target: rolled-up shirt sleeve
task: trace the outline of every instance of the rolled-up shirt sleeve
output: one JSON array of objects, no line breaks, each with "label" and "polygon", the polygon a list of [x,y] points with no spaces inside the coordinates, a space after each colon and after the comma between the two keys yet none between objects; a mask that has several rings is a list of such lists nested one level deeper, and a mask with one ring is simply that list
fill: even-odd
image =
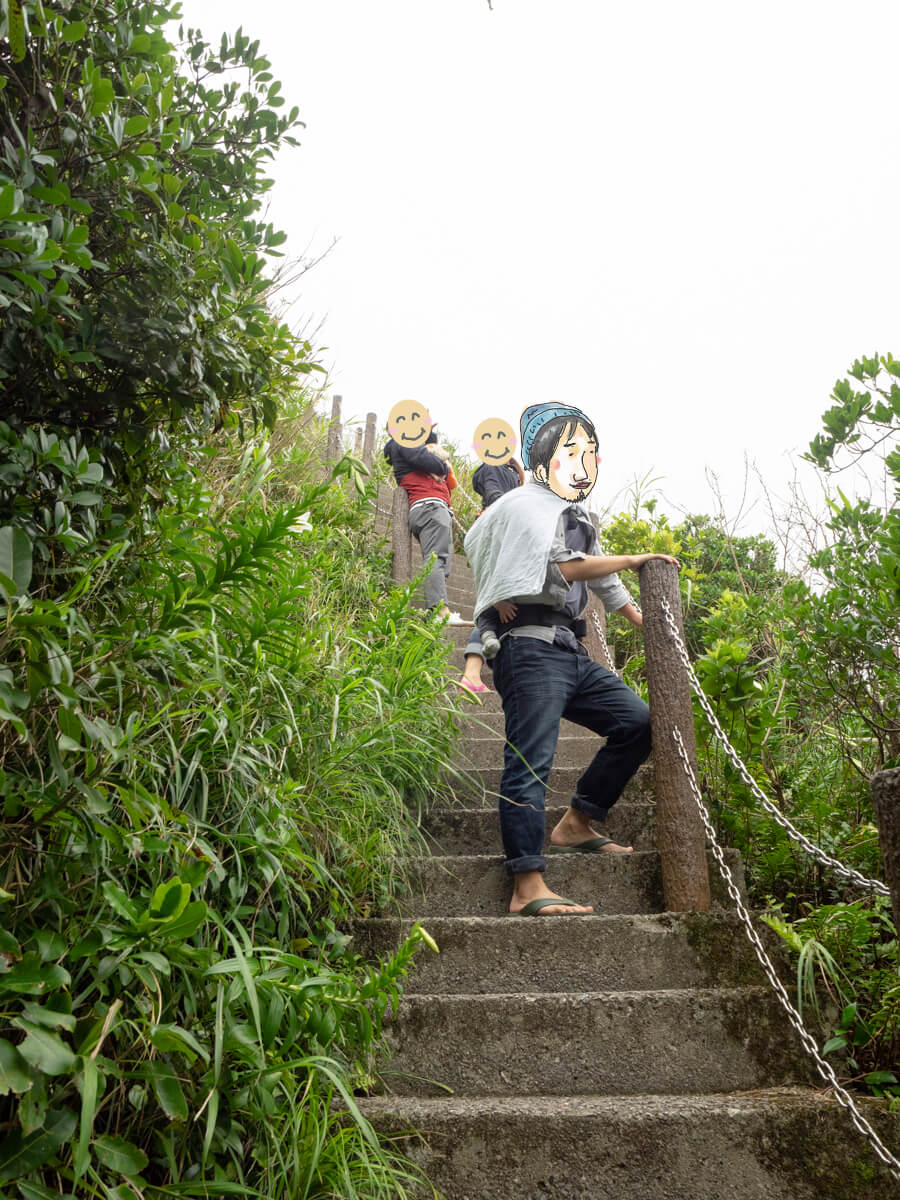
[{"label": "rolled-up shirt sleeve", "polygon": [[598,597],[607,611],[616,611],[632,601],[632,597],[619,578],[618,574],[612,574],[598,579],[588,581],[588,586]]}]

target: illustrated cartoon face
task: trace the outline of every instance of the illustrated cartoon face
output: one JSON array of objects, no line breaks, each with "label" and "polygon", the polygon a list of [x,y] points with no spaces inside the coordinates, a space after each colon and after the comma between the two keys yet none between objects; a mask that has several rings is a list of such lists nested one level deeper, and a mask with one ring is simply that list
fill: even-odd
[{"label": "illustrated cartoon face", "polygon": [[488,465],[503,465],[510,460],[517,446],[517,439],[514,431],[510,424],[499,418],[487,418],[478,425],[473,435],[472,447],[479,460]]},{"label": "illustrated cartoon face", "polygon": [[387,428],[390,435],[398,444],[409,447],[417,447],[425,444],[433,426],[433,422],[427,410],[421,403],[411,400],[402,400],[393,406],[388,417]]},{"label": "illustrated cartoon face", "polygon": [[590,437],[583,425],[578,423],[573,430],[568,426],[562,430],[559,443],[550,461],[548,471],[540,466],[536,467],[534,473],[536,479],[547,484],[552,491],[562,499],[572,502],[584,501],[596,482],[599,461],[597,441]]}]

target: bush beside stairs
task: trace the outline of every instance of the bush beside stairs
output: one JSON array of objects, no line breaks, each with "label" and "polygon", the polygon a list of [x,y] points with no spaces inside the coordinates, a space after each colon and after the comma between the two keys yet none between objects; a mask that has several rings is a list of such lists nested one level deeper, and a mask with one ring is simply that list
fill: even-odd
[{"label": "bush beside stairs", "polygon": [[[426,820],[432,855],[412,863],[413,889],[400,916],[386,915],[357,923],[357,941],[375,954],[392,949],[415,919],[422,919],[440,947],[439,956],[420,953],[397,1017],[386,1030],[391,1057],[380,1065],[386,1093],[359,1101],[379,1132],[403,1133],[403,1148],[449,1200],[732,1200],[880,1200],[898,1193],[896,1186],[830,1093],[812,1085],[811,1069],[722,890],[709,914],[664,913],[658,854],[655,850],[652,763],[639,772],[602,831],[636,846],[633,856],[567,856],[550,860],[547,877],[554,890],[595,907],[595,916],[519,918],[505,916],[510,890],[502,868],[495,804],[502,762],[504,716],[494,694],[468,706],[461,763],[469,779],[451,781]],[[593,735],[563,723],[548,798],[548,831],[597,745]],[[474,601],[471,571],[457,556],[451,577],[450,604],[470,617]],[[878,1104],[861,1100],[863,1109],[889,1147],[900,1145],[900,1126]],[[454,669],[460,669],[468,629],[450,629]],[[729,851],[730,864],[741,880],[739,857]]]}]

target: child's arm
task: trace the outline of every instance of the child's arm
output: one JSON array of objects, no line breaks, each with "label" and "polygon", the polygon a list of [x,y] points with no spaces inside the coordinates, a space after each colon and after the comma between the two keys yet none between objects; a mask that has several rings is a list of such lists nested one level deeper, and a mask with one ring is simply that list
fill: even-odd
[{"label": "child's arm", "polygon": [[634,627],[638,628],[642,627],[642,613],[630,602],[616,610],[617,614],[622,616],[631,623]]}]

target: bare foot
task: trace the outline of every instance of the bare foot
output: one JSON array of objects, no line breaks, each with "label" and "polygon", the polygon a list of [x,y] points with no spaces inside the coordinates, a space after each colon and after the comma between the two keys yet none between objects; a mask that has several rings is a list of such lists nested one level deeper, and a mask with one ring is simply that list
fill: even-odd
[{"label": "bare foot", "polygon": [[[534,900],[545,899],[563,899],[547,887],[541,872],[535,871],[518,874],[514,877],[514,888],[509,908],[509,913],[518,913]],[[589,914],[593,912],[593,906],[564,904],[544,906],[537,915],[558,915]]]},{"label": "bare foot", "polygon": [[[569,807],[564,815],[552,831],[550,837],[551,846],[575,846],[601,836],[593,829],[587,816],[575,808]],[[597,848],[592,852],[618,854],[633,854],[633,847],[620,845],[610,840],[606,845]]]}]

